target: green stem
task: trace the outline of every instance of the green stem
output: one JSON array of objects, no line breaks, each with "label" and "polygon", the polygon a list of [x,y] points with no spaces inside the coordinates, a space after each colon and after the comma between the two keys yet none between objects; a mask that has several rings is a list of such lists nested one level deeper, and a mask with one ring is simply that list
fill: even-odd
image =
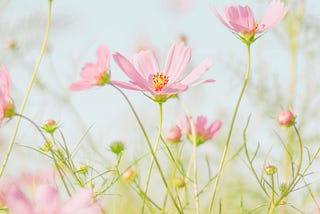
[{"label": "green stem", "polygon": [[169,195],[174,205],[179,212],[179,213],[183,213],[182,211],[176,202],[174,197],[171,191],[170,190],[167,182],[158,160],[152,147],[151,142],[141,121],[139,117],[132,104],[124,92],[120,89],[114,85],[111,84],[115,89],[119,91],[122,96],[124,97],[128,104],[138,123],[140,128],[142,131],[147,143],[148,148],[155,162],[157,167],[160,174],[160,176],[166,188],[169,192]]},{"label": "green stem", "polygon": [[248,59],[247,64],[247,70],[246,72],[244,81],[243,86],[236,104],[231,123],[229,130],[227,139],[225,147],[223,153],[220,163],[218,171],[213,190],[213,192],[209,207],[209,213],[212,213],[213,211],[213,205],[215,200],[216,192],[217,194],[217,189],[221,176],[222,172],[225,162],[231,138],[234,125],[237,115],[240,104],[244,93],[248,83],[250,71],[251,56],[250,51],[250,44],[247,44]]},{"label": "green stem", "polygon": [[[155,145],[153,149],[153,151],[155,154],[158,148],[159,143],[162,130],[162,124],[163,114],[162,103],[159,103],[159,126],[157,136],[155,143]],[[147,176],[146,185],[144,191],[143,203],[142,206],[141,213],[144,213],[145,203],[146,196],[148,191],[149,184],[151,175],[154,162],[154,158],[152,157],[149,168]],[[169,188],[166,190],[169,191]]]},{"label": "green stem", "polygon": [[[26,120],[32,124],[37,130],[41,135],[45,142],[49,142],[49,141],[43,133],[42,131],[36,123],[28,117],[20,114],[17,114],[16,112],[15,116],[19,116],[17,117],[22,118]],[[71,196],[71,194],[67,185],[61,172],[60,173],[60,168],[59,168],[56,160],[53,154],[52,149],[50,149],[52,156],[52,158],[56,167],[56,169],[57,169],[64,186],[69,196]]]},{"label": "green stem", "polygon": [[[48,2],[48,13],[46,30],[39,57],[38,58],[37,62],[34,68],[32,76],[28,87],[23,100],[20,111],[19,110],[19,115],[22,115],[24,111],[29,96],[32,88],[34,84],[39,67],[43,56],[47,46],[47,44],[49,33],[51,22],[51,17],[52,1],[50,0]],[[4,172],[6,166],[12,150],[14,145],[17,134],[21,120],[21,117],[19,117],[16,124],[8,149],[1,167],[0,172],[0,178]]]},{"label": "green stem", "polygon": [[296,173],[286,190],[278,199],[274,204],[274,206],[271,206],[268,213],[270,214],[274,213],[275,210],[278,205],[280,205],[280,204],[284,198],[288,196],[288,194],[292,191],[296,184],[296,182],[299,176],[300,176],[301,166],[302,168],[303,154],[303,145],[302,141],[301,136],[296,126],[294,124],[293,126],[295,131],[298,137],[299,147],[299,160]]},{"label": "green stem", "polygon": [[195,126],[193,120],[190,120],[192,132],[193,151],[193,158],[194,174],[194,182],[193,180],[194,188],[194,193],[195,199],[196,213],[199,214],[200,214],[200,205],[198,191],[197,173],[197,153],[196,131]]}]

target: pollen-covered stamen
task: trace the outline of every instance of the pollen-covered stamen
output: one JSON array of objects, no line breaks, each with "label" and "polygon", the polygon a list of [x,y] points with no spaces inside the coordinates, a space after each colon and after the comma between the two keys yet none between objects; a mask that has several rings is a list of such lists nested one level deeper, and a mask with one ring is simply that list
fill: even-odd
[{"label": "pollen-covered stamen", "polygon": [[161,73],[157,72],[159,73],[154,74],[152,78],[153,82],[153,90],[155,90],[157,92],[161,91],[166,84],[168,83],[169,79],[167,76],[162,73]]}]

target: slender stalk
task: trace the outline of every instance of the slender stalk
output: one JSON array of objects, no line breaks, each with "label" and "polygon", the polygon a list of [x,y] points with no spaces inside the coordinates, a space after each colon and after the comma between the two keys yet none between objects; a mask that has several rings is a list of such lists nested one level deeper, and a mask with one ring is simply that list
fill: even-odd
[{"label": "slender stalk", "polygon": [[193,149],[193,160],[194,178],[193,184],[194,186],[194,193],[195,199],[196,213],[199,214],[200,214],[200,205],[198,191],[197,173],[197,153],[196,136],[197,138],[196,133],[195,126],[193,120],[190,120],[191,127],[192,131],[192,135]]},{"label": "slender stalk", "polygon": [[[27,102],[32,88],[34,84],[39,67],[43,56],[47,46],[47,44],[51,22],[51,20],[52,0],[48,0],[48,11],[47,24],[43,42],[39,57],[35,66],[33,72],[30,82],[25,94],[19,113],[19,115],[22,115],[24,111]],[[13,148],[21,120],[21,117],[18,117],[15,128],[14,129],[13,134],[11,138],[10,143],[0,170],[0,178],[4,172],[6,166]]]},{"label": "slender stalk", "polygon": [[303,145],[300,133],[295,125],[293,125],[295,131],[298,137],[299,147],[299,160],[296,173],[293,178],[286,190],[278,199],[275,203],[271,204],[268,214],[273,214],[277,206],[279,206],[283,199],[288,196],[288,194],[292,191],[296,184],[296,182],[299,176],[300,176],[301,166],[302,168],[303,152]]},{"label": "slender stalk", "polygon": [[[15,116],[19,116],[17,117],[22,118],[26,120],[32,124],[37,130],[41,135],[45,142],[49,142],[49,141],[43,133],[42,131],[36,123],[32,120],[26,116],[19,114],[16,113]],[[57,170],[58,170],[58,172],[65,188],[69,196],[71,196],[70,190],[69,189],[67,185],[65,180],[64,179],[62,172],[61,172],[56,160],[53,153],[52,149],[50,149],[50,150],[52,157],[53,160]]]},{"label": "slender stalk", "polygon": [[[162,103],[159,103],[159,126],[157,135],[155,143],[153,150],[154,154],[157,151],[160,140],[162,129],[162,124],[163,114]],[[154,158],[152,157],[149,168],[147,176],[146,185],[144,191],[143,203],[142,206],[141,213],[144,213],[145,203],[146,196],[148,191],[149,184],[151,175],[154,162]],[[169,191],[169,188],[167,188],[167,191]]]},{"label": "slender stalk", "polygon": [[179,212],[179,213],[183,213],[183,212],[180,208],[176,202],[174,197],[171,191],[170,190],[167,182],[158,160],[152,147],[151,142],[141,121],[139,117],[132,104],[124,92],[120,89],[114,85],[111,84],[115,89],[119,91],[122,96],[124,97],[128,104],[138,123],[141,130],[142,131],[147,143],[147,145],[154,160],[158,169],[161,178],[165,186],[168,191],[170,197],[174,205]]},{"label": "slender stalk", "polygon": [[248,83],[250,71],[251,56],[250,51],[250,44],[247,44],[248,59],[247,64],[247,69],[242,89],[238,98],[234,111],[231,123],[229,130],[227,139],[225,147],[223,153],[220,163],[216,180],[214,185],[213,192],[209,207],[209,213],[212,213],[213,211],[213,206],[215,199],[215,198],[217,191],[218,184],[219,184],[222,172],[225,162],[232,134],[234,125],[237,115],[240,104],[244,93]]}]

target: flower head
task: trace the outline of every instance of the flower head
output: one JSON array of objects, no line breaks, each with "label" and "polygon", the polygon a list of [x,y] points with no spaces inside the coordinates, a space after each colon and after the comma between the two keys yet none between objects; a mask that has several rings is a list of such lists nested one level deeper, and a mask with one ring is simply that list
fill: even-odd
[{"label": "flower head", "polygon": [[279,0],[273,0],[269,5],[260,23],[255,20],[252,10],[247,6],[224,6],[224,14],[225,18],[222,17],[214,7],[210,7],[215,15],[221,22],[223,24],[238,35],[245,43],[249,44],[255,41],[255,35],[260,34],[273,27],[283,19],[286,14],[288,10],[287,6],[283,5],[285,4]]},{"label": "flower head", "polygon": [[93,63],[87,63],[82,69],[81,74],[80,72],[81,79],[80,81],[72,83],[69,88],[73,91],[78,91],[88,89],[94,86],[101,86],[109,83],[110,81],[109,62],[110,60],[109,51],[107,47],[103,45],[101,45],[98,49],[96,53],[97,61]]},{"label": "flower head", "polygon": [[14,117],[15,111],[14,106],[11,100],[11,83],[9,74],[6,67],[4,66],[3,65],[0,69],[0,125],[4,117],[5,118],[11,118],[13,115]]},{"label": "flower head", "polygon": [[295,123],[295,118],[293,114],[290,110],[283,110],[278,116],[277,120],[279,124],[279,125],[289,127]]},{"label": "flower head", "polygon": [[[207,127],[207,118],[203,116],[198,116],[194,124],[195,128],[196,140],[196,145],[198,146],[211,139],[215,137],[216,137],[220,130],[223,123],[219,120],[217,120],[212,123]],[[188,140],[193,144],[193,140],[191,122],[192,122],[189,117],[186,116],[184,117],[178,121],[178,126],[181,130],[183,134],[185,134]]]},{"label": "flower head", "polygon": [[56,188],[46,184],[42,184],[38,186],[35,191],[33,196],[33,200],[30,200],[21,190],[17,185],[12,184],[6,188],[2,199],[4,204],[8,209],[10,213],[14,214],[18,214],[22,213],[27,214],[69,214],[76,213],[87,214],[85,213],[99,214],[103,213],[99,203],[97,202],[91,189],[83,188],[79,190],[64,204],[61,202],[59,194]]},{"label": "flower head", "polygon": [[207,82],[213,82],[213,79],[209,79],[198,82],[198,78],[210,68],[212,64],[211,60],[207,59],[204,60],[186,76],[184,73],[191,59],[191,51],[190,47],[186,46],[181,42],[180,42],[173,45],[169,51],[164,68],[161,72],[158,61],[153,51],[149,50],[136,53],[133,58],[133,63],[119,53],[115,53],[113,57],[115,61],[121,69],[130,79],[129,83],[118,81],[111,81],[115,85],[126,89],[152,93],[151,94],[156,102],[164,102],[171,96],[182,92],[188,89],[189,87]]}]

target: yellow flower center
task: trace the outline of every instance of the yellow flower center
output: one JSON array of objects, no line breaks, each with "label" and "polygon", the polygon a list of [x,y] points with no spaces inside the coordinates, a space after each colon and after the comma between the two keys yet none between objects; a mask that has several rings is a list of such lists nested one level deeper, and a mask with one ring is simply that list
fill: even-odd
[{"label": "yellow flower center", "polygon": [[110,81],[110,76],[108,71],[106,70],[105,72],[101,73],[100,77],[98,79],[96,84],[99,86],[101,86],[109,83]]},{"label": "yellow flower center", "polygon": [[166,75],[163,75],[163,73],[159,73],[159,71],[156,75],[155,73],[152,78],[153,82],[153,89],[157,92],[161,91],[166,84],[168,83],[169,79]]}]

